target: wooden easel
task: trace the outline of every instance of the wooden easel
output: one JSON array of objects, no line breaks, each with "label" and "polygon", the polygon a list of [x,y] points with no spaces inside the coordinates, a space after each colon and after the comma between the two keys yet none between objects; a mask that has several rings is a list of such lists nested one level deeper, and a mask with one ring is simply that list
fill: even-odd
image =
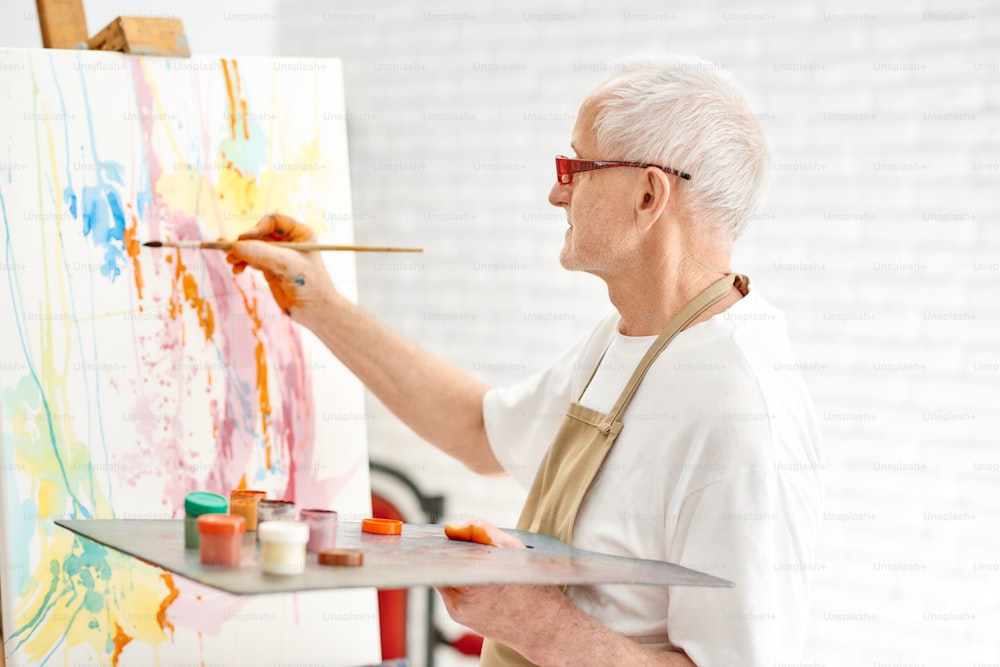
[{"label": "wooden easel", "polygon": [[36,0],[44,48],[107,50],[140,55],[150,55],[180,57],[191,57],[190,49],[180,18],[119,16],[94,36],[88,39],[83,0]]}]

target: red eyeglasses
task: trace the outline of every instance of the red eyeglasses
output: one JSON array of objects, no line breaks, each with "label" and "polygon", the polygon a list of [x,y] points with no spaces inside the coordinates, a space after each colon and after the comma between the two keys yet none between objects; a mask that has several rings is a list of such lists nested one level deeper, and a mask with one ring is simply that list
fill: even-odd
[{"label": "red eyeglasses", "polygon": [[691,175],[685,172],[670,168],[652,164],[618,161],[602,161],[571,158],[560,155],[555,158],[556,163],[557,179],[561,184],[568,184],[572,182],[572,175],[576,173],[614,167],[654,167],[687,180],[691,180]]}]

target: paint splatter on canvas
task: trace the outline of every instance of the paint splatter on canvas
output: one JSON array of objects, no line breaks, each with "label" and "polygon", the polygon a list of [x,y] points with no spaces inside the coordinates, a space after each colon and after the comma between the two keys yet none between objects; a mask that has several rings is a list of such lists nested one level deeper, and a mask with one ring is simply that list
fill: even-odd
[{"label": "paint splatter on canvas", "polygon": [[[4,646],[10,664],[172,664],[246,664],[270,657],[354,665],[378,659],[375,605],[371,592],[235,598],[196,586],[72,535],[50,523],[57,518],[180,518],[185,492],[250,486],[306,506],[327,507],[355,516],[367,513],[369,501],[362,387],[279,311],[259,274],[232,275],[222,252],[142,248],[142,241],[231,239],[272,210],[309,221],[331,243],[352,243],[344,106],[339,62],[326,60],[166,59],[67,51],[0,51],[0,318],[4,322],[0,360],[2,578]],[[349,295],[355,290],[353,257],[343,255],[326,259],[335,279]],[[316,632],[331,638],[330,646],[316,646]]]}]

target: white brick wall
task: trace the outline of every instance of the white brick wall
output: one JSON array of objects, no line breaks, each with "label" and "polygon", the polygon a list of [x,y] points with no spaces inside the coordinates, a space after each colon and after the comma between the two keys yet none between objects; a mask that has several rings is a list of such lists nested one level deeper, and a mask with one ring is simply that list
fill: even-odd
[{"label": "white brick wall", "polygon": [[[358,242],[425,245],[423,256],[359,257],[362,304],[394,328],[490,383],[508,383],[543,365],[607,310],[602,284],[592,277],[565,273],[557,264],[565,217],[546,203],[555,153],[566,151],[578,101],[604,74],[606,61],[638,50],[694,53],[726,65],[752,90],[780,162],[768,206],[739,249],[735,265],[788,314],[793,342],[822,419],[829,459],[827,518],[816,559],[814,606],[805,665],[1000,665],[1000,326],[1000,225],[1000,5],[994,1],[791,2],[609,3],[507,1],[501,6],[456,2],[258,0],[249,7],[276,20],[226,18],[247,3],[178,8],[196,51],[344,57]],[[447,493],[454,516],[478,515],[512,526],[524,493],[506,480],[479,480],[416,439],[372,400],[370,438],[373,455],[410,473],[427,491]],[[7,46],[38,46],[31,1],[18,0],[0,9],[0,40]],[[91,33],[120,11],[97,0],[89,8]]]},{"label": "white brick wall", "polygon": [[[545,202],[553,178],[552,155],[566,149],[579,98],[603,76],[605,61],[637,50],[691,52],[727,65],[753,91],[780,161],[767,208],[737,252],[736,266],[788,314],[794,344],[821,416],[828,452],[828,515],[816,560],[815,599],[805,663],[828,665],[970,665],[1000,663],[1000,452],[997,448],[1000,398],[998,176],[1000,172],[1000,6],[995,2],[765,2],[747,6],[736,3],[538,3],[516,0],[486,7],[468,3],[340,2],[330,11],[325,3],[297,0],[281,5],[277,44],[280,53],[340,56],[346,61],[354,201],[361,241],[424,244],[428,252],[412,259],[362,258],[360,281],[363,304],[396,329],[488,382],[507,383],[541,366],[606,310],[606,297],[597,279],[563,272],[557,262],[564,217]],[[451,511],[513,524],[523,494],[507,481],[480,481],[419,442],[372,401],[372,455],[405,468],[428,489],[448,493]]]}]

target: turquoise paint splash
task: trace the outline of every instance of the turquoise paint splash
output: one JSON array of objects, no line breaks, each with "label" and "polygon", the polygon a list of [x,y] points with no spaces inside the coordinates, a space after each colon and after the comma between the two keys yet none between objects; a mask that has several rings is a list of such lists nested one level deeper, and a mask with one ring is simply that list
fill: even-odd
[{"label": "turquoise paint splash", "polygon": [[[246,176],[251,174],[259,178],[262,171],[267,165],[266,155],[267,147],[267,138],[262,128],[256,121],[251,120],[248,122],[247,133],[250,139],[244,139],[240,131],[237,139],[227,138],[221,142],[220,148],[225,157],[242,174]],[[229,113],[236,113],[233,109]]]}]

